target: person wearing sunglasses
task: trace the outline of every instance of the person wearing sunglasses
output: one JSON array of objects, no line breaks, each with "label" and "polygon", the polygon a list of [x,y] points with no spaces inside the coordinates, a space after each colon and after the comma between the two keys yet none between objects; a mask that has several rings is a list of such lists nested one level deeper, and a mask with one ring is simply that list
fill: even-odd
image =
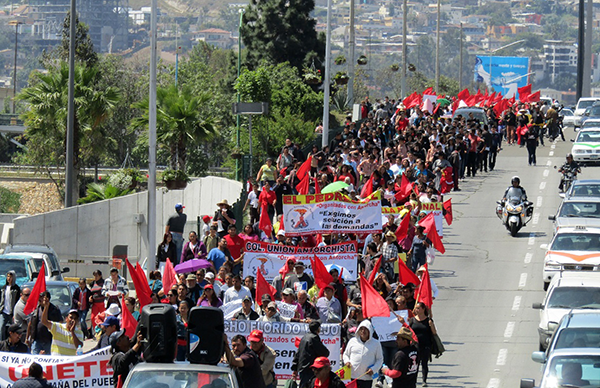
[{"label": "person wearing sunglasses", "polygon": [[332,371],[330,362],[327,357],[317,357],[311,367],[312,371],[314,372],[314,376],[311,380],[306,387],[311,388],[325,387],[332,388],[345,388],[345,385],[342,381],[339,376]]},{"label": "person wearing sunglasses", "polygon": [[15,306],[13,316],[14,324],[20,325],[18,326],[25,331],[27,330],[28,321],[27,320],[27,315],[24,314],[24,309],[27,302],[31,294],[31,289],[27,287],[21,290],[21,295],[18,302]]}]

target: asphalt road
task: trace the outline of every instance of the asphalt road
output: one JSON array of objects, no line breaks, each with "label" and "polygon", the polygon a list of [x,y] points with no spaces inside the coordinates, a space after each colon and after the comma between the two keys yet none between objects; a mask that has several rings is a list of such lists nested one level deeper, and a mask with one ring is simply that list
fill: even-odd
[{"label": "asphalt road", "polygon": [[[504,144],[504,149],[500,152],[495,170],[461,182],[462,191],[451,195],[455,222],[449,227],[444,226],[445,256],[438,253],[430,274],[440,289],[439,295],[433,305],[433,313],[438,332],[448,351],[430,365],[429,387],[481,387],[485,388],[518,387],[522,377],[535,378],[537,384],[541,375],[540,365],[533,362],[530,357],[532,351],[538,350],[537,326],[539,322],[539,311],[531,308],[532,302],[541,302],[544,296],[541,271],[545,252],[540,248],[540,244],[548,243],[552,235],[552,222],[546,218],[555,212],[561,200],[557,193],[560,174],[552,167],[562,165],[566,154],[570,152],[573,129],[567,129],[567,142],[558,141],[554,146],[546,140],[546,146],[537,148],[537,166],[528,166],[526,148]],[[535,204],[534,219],[515,237],[511,237],[495,214],[496,200],[500,199],[514,175],[518,175],[530,201]],[[597,168],[590,167],[583,170],[582,178],[593,178]]]}]

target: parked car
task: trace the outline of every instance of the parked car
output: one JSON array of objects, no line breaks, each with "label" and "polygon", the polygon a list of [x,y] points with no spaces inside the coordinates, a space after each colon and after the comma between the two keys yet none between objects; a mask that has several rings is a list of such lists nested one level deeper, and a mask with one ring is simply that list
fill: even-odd
[{"label": "parked car", "polygon": [[3,287],[6,283],[6,273],[11,270],[15,271],[16,277],[16,284],[21,286],[28,281],[32,281],[35,270],[34,269],[33,259],[27,255],[11,254],[13,255],[0,255],[0,287]]},{"label": "parked car", "polygon": [[600,128],[582,128],[577,134],[576,138],[574,140],[571,151],[574,160],[581,164],[595,163],[600,161]]},{"label": "parked car", "polygon": [[69,267],[60,268],[60,263],[56,253],[49,245],[33,244],[12,244],[7,246],[4,251],[4,254],[13,253],[20,253],[29,255],[34,258],[36,265],[36,272],[38,272],[41,267],[42,259],[46,264],[46,274],[47,280],[55,280],[59,281],[64,279],[61,274],[71,272]]},{"label": "parked car", "polygon": [[[62,281],[46,281],[46,290],[50,292],[51,298],[50,302],[60,309],[62,316],[65,318],[72,306],[72,298],[75,291],[78,286],[78,284],[74,282]],[[28,287],[33,290],[35,282],[27,282],[20,287]]]},{"label": "parked car", "polygon": [[215,366],[211,365],[176,362],[177,363],[138,363],[129,373],[122,388],[145,388],[149,387],[158,388],[183,387],[189,387],[234,388],[238,388],[237,380],[232,369],[225,366]]},{"label": "parked car", "polygon": [[545,363],[548,357],[555,349],[559,349],[579,347],[597,347],[600,343],[600,311],[596,312],[579,312],[571,311],[562,318],[557,328],[549,341],[549,345],[545,352],[532,352],[532,360],[541,363]]},{"label": "parked car", "polygon": [[[542,388],[554,388],[567,387],[571,388],[580,387],[600,387],[600,348],[570,348],[556,350],[549,356],[548,361],[545,365],[539,387]],[[536,380],[527,378],[528,379],[521,379],[520,388],[533,388]]]},{"label": "parked car", "polygon": [[571,109],[568,108],[564,108],[560,110],[559,115],[560,116],[562,116],[563,120],[563,126],[566,127],[575,127],[575,123],[576,117],[574,113]]},{"label": "parked car", "polygon": [[564,199],[560,205],[556,214],[548,217],[549,220],[554,221],[555,231],[566,226],[579,226],[600,227],[600,198],[590,197],[576,197],[572,198]]},{"label": "parked car", "polygon": [[542,303],[533,303],[532,308],[540,310],[540,322],[538,327],[539,341],[539,350],[542,351],[548,347],[549,341],[554,331],[558,328],[558,324],[563,317],[572,310],[587,310],[591,309],[596,310],[600,309],[600,274],[596,272],[581,272],[565,271],[555,276],[550,283],[547,294]]},{"label": "parked car", "polygon": [[572,182],[571,186],[567,192],[560,195],[564,198],[570,198],[589,197],[600,198],[600,179],[587,179],[585,180],[577,180]]},{"label": "parked car", "polygon": [[466,107],[464,108],[458,108],[453,114],[453,119],[460,115],[468,120],[472,115],[474,119],[478,120],[481,125],[488,125],[488,118],[486,114],[484,109],[476,107]]}]

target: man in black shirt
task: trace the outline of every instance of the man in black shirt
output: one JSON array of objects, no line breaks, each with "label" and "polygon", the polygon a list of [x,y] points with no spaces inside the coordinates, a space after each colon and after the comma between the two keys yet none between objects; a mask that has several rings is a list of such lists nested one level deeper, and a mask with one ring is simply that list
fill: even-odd
[{"label": "man in black shirt", "polygon": [[[187,215],[182,212],[185,207],[180,203],[177,203],[175,206],[176,214],[169,218],[165,230],[165,234],[171,233],[173,242],[176,246],[176,259],[179,260],[182,251],[183,245],[184,240],[183,235],[184,230],[187,219]],[[174,266],[179,263],[173,263]]]},{"label": "man in black shirt", "polygon": [[[413,343],[412,333],[409,328],[403,327],[397,334],[396,339],[396,343],[399,349],[395,355],[392,363],[391,368],[383,367],[382,372],[387,376],[393,378],[392,388],[415,388],[417,379],[419,360],[417,347]],[[423,386],[427,386],[424,382]]]},{"label": "man in black shirt", "polygon": [[5,340],[0,342],[0,351],[4,352],[25,353],[29,353],[27,345],[26,345],[21,341],[21,337],[23,333],[23,329],[17,324],[12,324],[8,329],[8,338]]},{"label": "man in black shirt", "polygon": [[236,320],[256,320],[260,318],[259,314],[256,311],[252,310],[252,300],[250,296],[245,296],[242,301],[242,309],[236,313],[236,315],[231,319]]},{"label": "man in black shirt", "polygon": [[294,273],[287,277],[283,288],[289,288],[293,289],[296,293],[302,290],[308,291],[313,286],[314,282],[313,277],[309,274],[305,272],[305,266],[303,262],[299,261],[294,264]]},{"label": "man in black shirt", "polygon": [[275,193],[277,200],[275,204],[275,208],[277,215],[283,214],[283,195],[293,195],[293,190],[291,186],[284,179],[282,175],[277,176],[276,184],[277,183],[273,189]]},{"label": "man in black shirt", "polygon": [[140,331],[137,335],[137,341],[132,347],[128,336],[125,334],[125,330],[123,329],[110,335],[110,343],[113,354],[110,361],[113,371],[113,383],[116,388],[119,383],[119,379],[121,384],[124,382],[131,368],[141,361],[139,354],[142,348],[142,343],[143,337]]},{"label": "man in black shirt", "polygon": [[232,350],[229,346],[226,335],[224,335],[224,341],[226,342],[225,351],[226,357],[230,367],[234,367],[239,374],[238,377],[238,382],[241,388],[265,388],[265,385],[259,360],[257,356],[247,345],[245,336],[239,335],[235,335],[232,339],[231,344]]}]

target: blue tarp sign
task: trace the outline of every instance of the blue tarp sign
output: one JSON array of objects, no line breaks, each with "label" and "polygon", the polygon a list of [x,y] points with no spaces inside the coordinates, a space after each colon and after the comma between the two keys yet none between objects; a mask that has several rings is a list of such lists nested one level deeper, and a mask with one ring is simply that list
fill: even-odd
[{"label": "blue tarp sign", "polygon": [[525,57],[477,56],[474,71],[474,78],[475,82],[483,82],[490,88],[490,78],[493,91],[501,93],[505,98],[518,97],[518,93],[517,88],[528,85],[529,58]]}]

